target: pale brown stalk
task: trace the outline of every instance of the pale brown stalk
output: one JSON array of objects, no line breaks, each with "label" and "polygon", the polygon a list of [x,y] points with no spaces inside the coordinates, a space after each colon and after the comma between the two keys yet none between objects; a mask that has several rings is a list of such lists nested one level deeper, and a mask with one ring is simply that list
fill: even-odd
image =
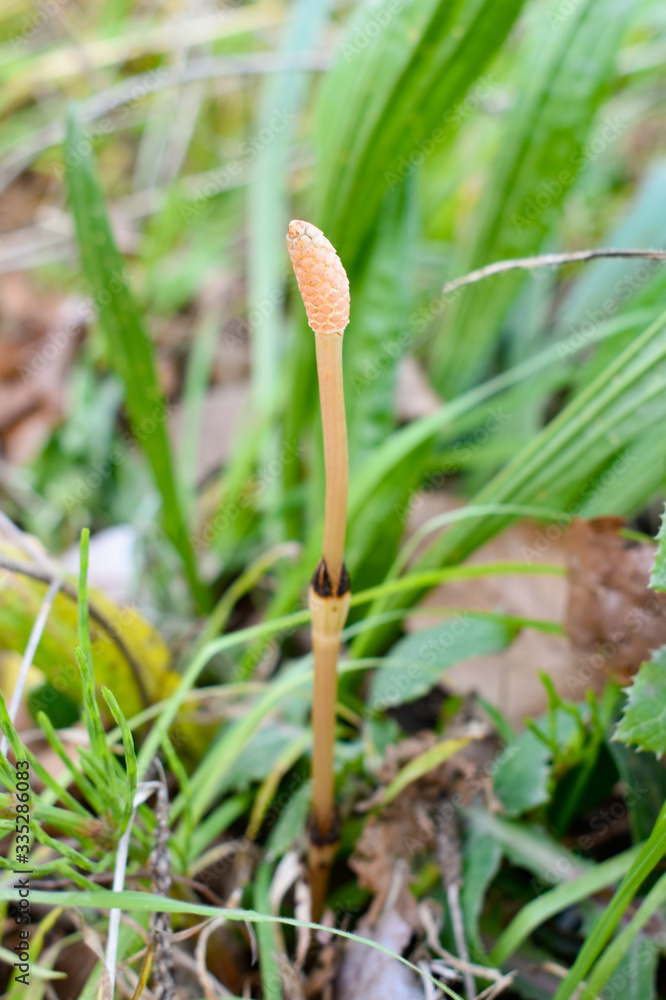
[{"label": "pale brown stalk", "polygon": [[343,333],[349,319],[349,294],[347,277],[334,249],[318,229],[307,222],[295,221],[290,224],[287,239],[289,251],[310,324],[315,336],[324,447],[326,487],[322,557],[315,571],[309,590],[314,661],[312,778],[313,790],[309,861],[313,916],[317,920],[323,908],[331,866],[338,846],[339,826],[334,804],[334,755],[337,694],[337,665],[342,631],[347,615],[351,596],[344,561],[344,548],[347,518],[348,458],[342,370]]}]

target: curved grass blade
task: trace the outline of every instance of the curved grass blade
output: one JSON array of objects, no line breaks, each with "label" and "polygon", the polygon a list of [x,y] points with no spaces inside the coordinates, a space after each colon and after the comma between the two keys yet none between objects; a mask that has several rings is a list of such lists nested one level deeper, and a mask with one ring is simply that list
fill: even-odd
[{"label": "curved grass blade", "polygon": [[133,433],[146,455],[162,500],[162,518],[165,532],[180,555],[193,596],[198,606],[203,609],[208,603],[207,591],[198,578],[193,549],[188,535],[176,481],[167,430],[168,406],[159,383],[152,343],[146,330],[141,313],[128,284],[124,262],[115,244],[109,221],[103,193],[93,160],[91,144],[72,105],[68,111],[65,150],[65,162],[68,190],[84,272],[92,290],[105,340],[107,358],[124,385],[128,416]]},{"label": "curved grass blade", "polygon": [[[120,892],[98,889],[86,893],[68,892],[31,891],[31,899],[36,905],[77,907],[88,909],[107,909],[120,908],[127,912],[140,913],[161,912],[191,914],[217,919],[221,914],[219,907],[186,902],[140,891],[124,890]],[[427,980],[454,1000],[462,1000],[459,994],[398,954],[376,942],[335,927],[323,927],[319,924],[280,916],[272,916],[254,911],[235,908],[224,908],[223,915],[227,920],[240,922],[281,924],[292,927],[303,927],[315,930],[324,930],[339,937],[354,941],[379,951],[400,962],[420,977]],[[15,890],[3,884],[0,888],[0,901],[15,899]]]}]

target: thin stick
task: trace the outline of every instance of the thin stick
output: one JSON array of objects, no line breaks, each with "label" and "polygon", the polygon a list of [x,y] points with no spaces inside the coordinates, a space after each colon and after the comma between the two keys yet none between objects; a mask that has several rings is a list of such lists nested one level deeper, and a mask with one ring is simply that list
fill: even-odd
[{"label": "thin stick", "polygon": [[473,1000],[476,989],[474,979],[469,968],[470,958],[465,935],[465,931],[460,902],[460,887],[458,881],[452,881],[447,887],[447,898],[455,942],[459,957],[464,964],[463,969],[463,978],[465,993],[468,1000]]},{"label": "thin stick", "polygon": [[338,823],[334,805],[334,757],[337,692],[337,665],[342,631],[349,607],[351,595],[344,559],[348,495],[348,453],[342,370],[342,352],[343,334],[349,320],[349,285],[345,271],[333,247],[320,231],[307,222],[293,221],[289,226],[287,244],[310,326],[314,330],[321,406],[326,482],[322,558],[314,573],[309,592],[314,660],[312,777],[313,795],[309,859],[313,919],[317,920],[322,912],[331,866],[337,850],[339,835]]},{"label": "thin stick", "polygon": [[555,254],[547,254],[499,261],[470,272],[445,284],[441,294],[449,294],[463,287],[480,281],[497,274],[517,269],[534,269],[602,258],[639,258],[666,261],[666,251],[649,249],[621,249],[608,248],[604,249],[589,249],[567,253]]},{"label": "thin stick", "polygon": [[[132,830],[137,808],[147,800],[160,786],[159,781],[148,781],[139,783],[134,797],[132,811],[126,828],[123,832],[117,844],[112,887],[113,892],[122,892],[124,888],[127,861]],[[106,972],[109,995],[112,1000],[115,989],[117,957],[121,912],[120,908],[111,908],[109,914],[107,940],[104,965]]]}]

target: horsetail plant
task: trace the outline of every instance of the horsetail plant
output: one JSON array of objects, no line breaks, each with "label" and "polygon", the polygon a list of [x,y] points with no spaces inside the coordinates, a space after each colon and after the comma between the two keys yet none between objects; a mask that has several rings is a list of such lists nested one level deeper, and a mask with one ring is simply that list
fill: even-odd
[{"label": "horsetail plant", "polygon": [[334,748],[337,695],[337,663],[342,631],[349,609],[351,594],[344,558],[348,494],[348,452],[342,369],[343,333],[349,321],[350,298],[348,278],[336,251],[320,230],[309,223],[297,220],[289,223],[287,245],[310,327],[314,331],[321,407],[326,481],[322,557],[315,570],[309,589],[314,667],[312,723],[313,731],[312,778],[313,786],[312,811],[309,833],[309,863],[313,918],[318,920],[323,907],[331,866],[337,850],[340,830],[334,803]]}]

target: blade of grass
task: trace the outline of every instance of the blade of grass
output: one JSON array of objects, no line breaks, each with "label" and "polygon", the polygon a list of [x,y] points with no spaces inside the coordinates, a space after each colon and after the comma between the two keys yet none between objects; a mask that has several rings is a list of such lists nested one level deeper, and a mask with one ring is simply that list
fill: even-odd
[{"label": "blade of grass", "polygon": [[573,965],[555,993],[552,1000],[568,1000],[588,974],[593,964],[610,938],[616,926],[640,887],[666,853],[666,803],[662,809],[649,838],[641,847],[630,868],[624,877],[611,901],[590,931]]},{"label": "blade of grass", "polygon": [[592,971],[580,996],[580,1000],[592,1000],[601,995],[604,986],[617,966],[627,953],[636,937],[649,921],[666,903],[666,873],[658,881],[648,894],[629,923],[606,949]]},{"label": "blade of grass", "polygon": [[490,0],[428,0],[417,4],[396,5],[367,2],[360,5],[349,22],[336,65],[327,78],[318,110],[318,220],[336,247],[352,277],[363,258],[366,239],[376,223],[391,174],[398,176],[402,157],[407,158],[446,121],[446,114],[459,101],[506,37],[522,5],[521,0],[509,0],[500,6]]},{"label": "blade of grass", "polygon": [[596,865],[575,879],[563,883],[550,890],[523,906],[499,938],[490,953],[490,959],[492,963],[502,967],[534,930],[558,913],[588,898],[619,881],[627,872],[636,858],[640,849],[640,844]]},{"label": "blade of grass", "polygon": [[[30,763],[31,767],[42,782],[56,793],[59,800],[71,810],[88,819],[90,815],[88,810],[70,794],[68,790],[58,783],[48,770],[42,764],[33,752],[27,747],[22,747],[23,759],[27,759]],[[50,731],[44,730],[47,739],[51,746],[55,749],[52,739],[54,731],[48,718],[47,722],[50,727]],[[5,725],[3,703],[0,699],[0,725]],[[61,742],[60,746],[65,757],[67,757]],[[45,713],[39,713],[40,717]],[[68,763],[68,767],[72,765]]]},{"label": "blade of grass", "polygon": [[98,765],[100,774],[105,774],[112,790],[115,790],[115,773],[111,762],[112,758],[106,740],[105,732],[95,694],[95,682],[94,675],[81,649],[78,646],[75,652],[81,674],[83,699],[86,725],[90,743],[90,757]]},{"label": "blade of grass", "polygon": [[90,533],[88,527],[81,530],[79,553],[78,609],[78,626],[79,644],[89,668],[92,670],[93,665],[89,626],[89,609],[87,589],[87,584],[89,564],[89,541]]},{"label": "blade of grass", "polygon": [[[191,840],[185,839],[183,846],[187,853],[187,866],[184,873],[188,873],[191,865],[204,851],[216,837],[225,832],[232,823],[246,813],[252,801],[250,793],[242,793],[228,798],[199,824],[194,826]],[[175,836],[176,845],[180,848],[185,826],[178,827]]]},{"label": "blade of grass", "polygon": [[[545,236],[560,217],[556,210],[571,188],[576,173],[585,162],[581,153],[597,110],[612,78],[617,50],[632,8],[625,0],[587,0],[548,29],[537,19],[523,78],[517,84],[518,99],[502,134],[500,151],[490,167],[490,183],[485,184],[474,241],[454,273],[465,274],[493,261],[526,256],[538,249]],[[468,387],[487,365],[496,341],[497,329],[524,276],[514,274],[464,291],[454,301],[445,325],[433,346],[433,371],[436,385],[445,397]],[[542,198],[546,191],[547,207],[526,219],[526,203]],[[590,63],[589,53],[593,46],[596,58]]]},{"label": "blade of grass", "polygon": [[247,828],[246,835],[249,839],[255,839],[259,833],[265,816],[283,778],[308,748],[312,741],[311,733],[307,730],[298,738],[288,745],[279,756],[270,772],[259,788],[255,796]]},{"label": "blade of grass", "polygon": [[[212,918],[220,918],[220,908],[210,905],[190,903],[149,893],[127,890],[118,893],[97,888],[89,893],[79,893],[71,891],[50,892],[35,890],[31,891],[31,899],[37,905],[73,907],[88,909],[111,909],[116,906],[127,912],[145,913],[158,912],[190,914]],[[286,917],[268,915],[251,910],[224,908],[224,918],[231,921],[248,922],[258,925],[262,923],[278,923],[286,926],[308,928],[312,930],[324,930],[336,936],[368,946],[400,962],[420,977],[427,980],[454,1000],[463,1000],[460,996],[444,983],[437,980],[405,958],[376,942],[335,927],[324,928],[318,924]],[[0,900],[15,899],[15,890],[3,884],[0,888]]]},{"label": "blade of grass", "polygon": [[[306,93],[307,76],[302,73],[286,73],[273,75],[263,83],[254,128],[257,135],[269,131],[270,139],[259,148],[253,167],[253,177],[249,200],[248,291],[249,307],[255,317],[252,324],[251,348],[252,354],[253,407],[261,413],[274,408],[277,395],[276,373],[281,365],[280,346],[284,341],[281,310],[277,307],[282,298],[284,283],[283,235],[288,223],[288,205],[287,166],[292,129],[291,123],[296,120]],[[280,50],[294,57],[312,47],[320,35],[329,12],[330,0],[314,4],[307,0],[297,0],[290,7],[288,24]]]},{"label": "blade of grass", "polygon": [[125,800],[124,812],[120,820],[119,829],[125,830],[130,819],[137,786],[137,764],[133,737],[124,715],[121,710],[113,693],[107,687],[102,687],[102,694],[121,732],[125,756],[125,762],[127,778],[127,783],[123,785],[122,790]]},{"label": "blade of grass", "polygon": [[162,499],[162,517],[165,533],[179,553],[194,598],[199,608],[205,608],[208,601],[207,591],[198,577],[194,554],[187,531],[174,471],[167,431],[168,408],[159,383],[152,344],[126,278],[124,262],[115,245],[102,190],[92,157],[92,146],[78,118],[76,109],[73,105],[68,112],[65,151],[67,184],[81,256],[82,266],[92,290],[105,340],[107,358],[124,385],[128,415],[134,436],[145,452]]},{"label": "blade of grass", "polygon": [[[281,1000],[282,996],[281,982],[277,964],[275,959],[280,950],[277,937],[278,926],[276,922],[266,922],[258,923],[256,930],[262,989],[262,995],[268,1000]],[[270,915],[269,891],[272,873],[272,865],[264,861],[259,867],[255,876],[253,900],[256,911],[263,914]]]},{"label": "blade of grass", "polygon": [[261,579],[269,568],[277,561],[283,558],[296,555],[298,548],[294,543],[283,543],[273,547],[261,555],[248,566],[223,594],[209,616],[198,643],[199,648],[223,632],[233,609],[238,600],[251,590]]},{"label": "blade of grass", "polygon": [[[103,810],[103,804],[95,786],[72,760],[68,754],[61,739],[50,720],[43,712],[38,712],[37,720],[49,744],[66,767],[77,787],[86,801],[99,813]],[[54,791],[59,797],[61,792],[61,785],[57,782]]]},{"label": "blade of grass", "polygon": [[386,788],[378,806],[384,807],[390,804],[408,785],[436,768],[470,743],[470,738],[466,738],[444,740],[419,755],[402,768]]}]

